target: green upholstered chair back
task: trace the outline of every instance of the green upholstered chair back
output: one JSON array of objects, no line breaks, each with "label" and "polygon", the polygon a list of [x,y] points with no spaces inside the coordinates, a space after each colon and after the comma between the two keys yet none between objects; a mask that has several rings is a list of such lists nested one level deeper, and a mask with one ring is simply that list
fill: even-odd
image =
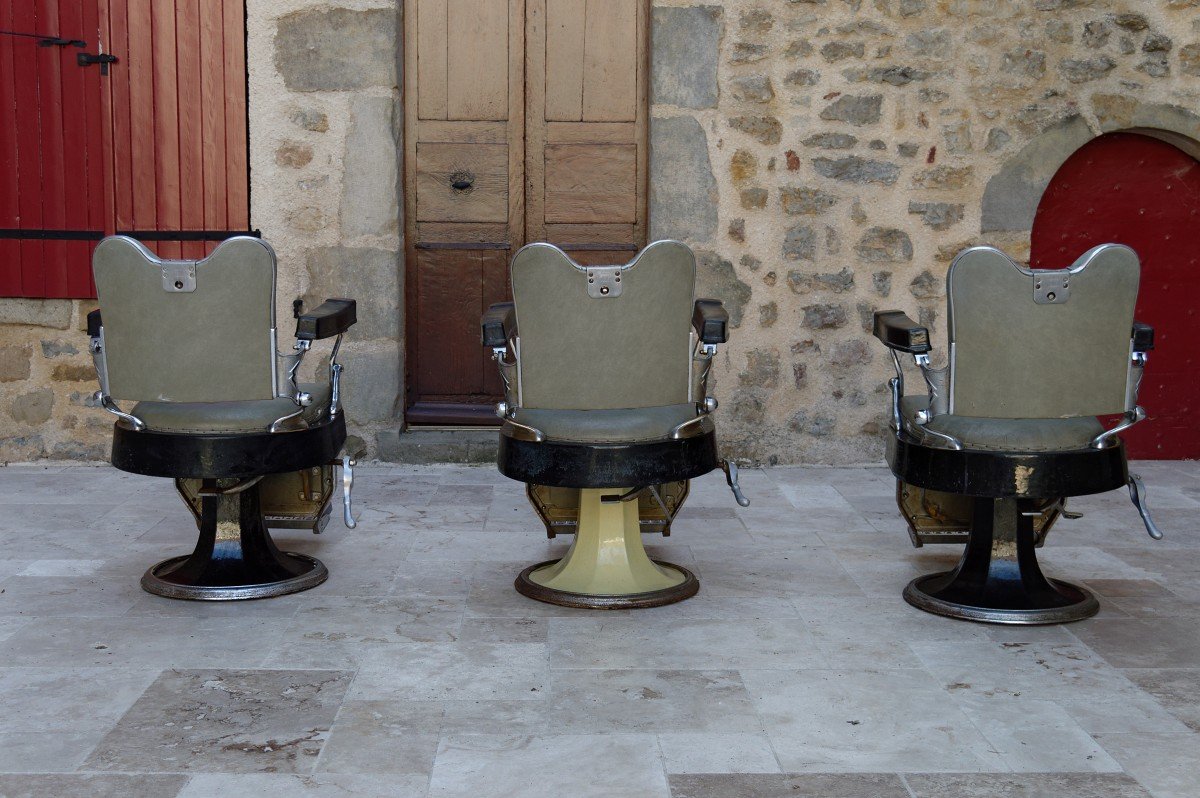
[{"label": "green upholstered chair back", "polygon": [[1087,251],[1067,270],[1030,270],[996,249],[982,246],[963,251],[952,263],[947,281],[950,354],[950,413],[962,416],[1001,418],[1060,418],[1124,413],[1131,352],[1131,334],[1140,270],[1137,254],[1125,245],[1105,244]]},{"label": "green upholstered chair back", "polygon": [[226,240],[206,259],[195,261],[163,261],[131,237],[115,236],[101,240],[93,255],[93,269],[101,313],[108,393],[115,399],[137,401],[207,402],[273,399],[276,395],[275,255],[268,243],[253,237],[236,237]]},{"label": "green upholstered chair back", "polygon": [[590,410],[650,407],[680,404],[690,401],[690,376],[693,341],[691,327],[696,266],[692,251],[674,240],[651,243],[629,263],[620,267],[586,267],[575,263],[561,250],[549,244],[529,244],[516,254],[510,267],[519,341],[519,392],[522,408]]}]

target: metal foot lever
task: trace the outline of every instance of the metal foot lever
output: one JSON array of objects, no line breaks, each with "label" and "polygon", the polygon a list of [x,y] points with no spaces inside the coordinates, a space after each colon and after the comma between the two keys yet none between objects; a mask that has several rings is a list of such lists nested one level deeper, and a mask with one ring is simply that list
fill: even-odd
[{"label": "metal foot lever", "polygon": [[1153,519],[1147,501],[1147,491],[1141,476],[1130,473],[1127,485],[1129,489],[1131,501],[1137,509],[1150,537],[1155,540],[1163,539],[1163,533],[1157,526]]},{"label": "metal foot lever", "polygon": [[353,515],[352,509],[353,468],[357,462],[348,456],[344,456],[341,463],[342,467],[343,509],[343,518],[345,526],[351,530],[357,526],[357,522]]},{"label": "metal foot lever", "polygon": [[750,505],[750,500],[742,493],[739,483],[738,468],[734,462],[727,460],[721,460],[721,466],[726,476],[727,483],[734,495],[737,503],[742,507],[746,507]]}]

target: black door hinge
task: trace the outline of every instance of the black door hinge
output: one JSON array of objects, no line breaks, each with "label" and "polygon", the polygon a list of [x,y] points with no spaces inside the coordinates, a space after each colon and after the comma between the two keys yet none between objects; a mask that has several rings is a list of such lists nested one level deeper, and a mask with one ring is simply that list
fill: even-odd
[{"label": "black door hinge", "polygon": [[86,67],[95,64],[100,64],[100,74],[106,77],[109,73],[109,64],[118,62],[118,58],[114,55],[103,53],[96,54],[86,53],[79,53],[77,56],[77,64],[82,67]]}]

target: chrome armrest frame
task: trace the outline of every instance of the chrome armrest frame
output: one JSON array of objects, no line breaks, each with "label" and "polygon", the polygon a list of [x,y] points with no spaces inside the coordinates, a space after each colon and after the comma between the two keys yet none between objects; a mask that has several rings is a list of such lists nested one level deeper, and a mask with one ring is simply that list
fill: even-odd
[{"label": "chrome armrest frame", "polygon": [[[926,426],[936,415],[936,409],[941,399],[938,385],[931,375],[936,371],[931,368],[928,354],[914,354],[914,362],[920,369],[927,386],[929,394],[929,404],[927,409],[917,413],[914,419],[918,437],[927,436],[943,442],[952,449],[960,452],[963,448],[961,441],[950,435],[930,429]],[[889,382],[892,400],[892,428],[897,431],[913,431],[905,424],[901,408],[901,401],[904,395],[904,372],[896,349],[890,349],[896,374]]]},{"label": "chrome armrest frame", "polygon": [[104,345],[103,327],[100,327],[100,335],[91,338],[89,347],[97,374],[100,389],[93,394],[93,400],[106,411],[130,425],[136,431],[144,431],[146,427],[145,423],[139,418],[129,413],[123,412],[109,394],[109,389],[107,367]]},{"label": "chrome armrest frame", "polygon": [[1142,406],[1137,406],[1123,414],[1121,422],[1112,428],[1104,431],[1093,438],[1089,444],[1091,448],[1100,449],[1113,445],[1113,439],[1122,432],[1142,421],[1148,416]]},{"label": "chrome armrest frame", "polygon": [[330,419],[336,418],[340,411],[341,394],[340,389],[340,377],[343,370],[343,365],[337,362],[337,356],[345,334],[338,334],[334,342],[328,362],[330,384],[331,388]]},{"label": "chrome armrest frame", "polygon": [[[515,339],[510,339],[505,346],[492,347],[492,358],[497,364],[498,369],[504,388],[504,400],[496,405],[496,415],[503,419],[511,419],[520,406],[519,397],[514,389],[519,358],[517,345]],[[513,360],[506,359],[510,348],[514,354]]]},{"label": "chrome armrest frame", "polygon": [[[297,406],[297,410],[276,419],[268,426],[268,432],[273,433],[279,432],[289,420],[299,417],[307,406],[311,406],[313,399],[311,394],[299,390],[296,377],[305,355],[311,348],[311,340],[296,339],[292,354],[276,353],[277,361],[282,361],[286,368],[279,372],[282,376],[282,383],[276,386],[276,395],[280,398],[290,398]],[[334,355],[336,357],[336,343]]]},{"label": "chrome armrest frame", "polygon": [[531,426],[520,423],[510,418],[506,418],[503,427],[511,431],[511,437],[519,440],[530,441],[539,443],[545,441],[545,434],[540,430]]},{"label": "chrome armrest frame", "polygon": [[708,396],[708,379],[710,375],[713,360],[718,350],[718,345],[697,340],[692,357],[694,368],[698,369],[697,375],[694,379],[694,396],[699,414],[707,414],[717,410],[718,404],[716,398]]}]

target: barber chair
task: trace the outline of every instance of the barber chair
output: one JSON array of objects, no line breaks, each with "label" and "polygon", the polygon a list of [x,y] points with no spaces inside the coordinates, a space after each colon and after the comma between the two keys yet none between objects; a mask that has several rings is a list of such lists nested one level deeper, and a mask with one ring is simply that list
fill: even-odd
[{"label": "barber chair", "polygon": [[671,525],[687,497],[690,480],[721,467],[740,505],[749,505],[738,485],[736,465],[718,457],[712,414],[718,403],[706,393],[707,376],[718,344],[726,342],[728,317],[719,299],[694,299],[695,259],[683,243],[661,240],[646,247],[630,264],[590,267],[575,263],[561,249],[545,243],[528,244],[515,255],[511,265],[513,302],[493,305],[482,320],[482,339],[498,362],[505,387],[505,399],[496,409],[502,420],[497,467],[505,476],[527,483],[527,496],[551,538],[568,533],[575,537],[565,558],[529,566],[516,578],[515,589],[533,599],[570,607],[621,609],[658,606],[686,599],[699,591],[696,576],[682,566],[650,559],[642,544],[643,533],[670,534]]},{"label": "barber chair", "polygon": [[[1133,320],[1140,270],[1137,255],[1126,246],[1107,244],[1092,248],[1066,270],[1031,270],[994,248],[978,247],[965,250],[952,262],[947,279],[948,366],[931,368],[929,331],[897,310],[874,313],[874,334],[891,351],[897,375],[890,380],[892,407],[886,459],[898,481],[898,503],[914,544],[966,542],[963,555],[955,570],[918,577],[905,588],[904,597],[911,605],[939,615],[997,624],[1044,624],[1080,620],[1098,612],[1098,601],[1087,589],[1042,575],[1035,553],[1058,517],[1079,517],[1066,511],[1067,498],[1127,487],[1151,538],[1162,538],[1149,513],[1143,481],[1127,471],[1126,450],[1118,434],[1147,417],[1136,398],[1148,351],[1153,348],[1153,329]],[[900,353],[912,355],[929,391],[907,397]],[[1119,415],[1120,422],[1108,429],[1097,417]]]},{"label": "barber chair", "polygon": [[[141,586],[151,593],[179,599],[220,600],[263,598],[312,588],[327,579],[328,570],[317,558],[277,549],[267,527],[324,529],[335,489],[334,467],[342,467],[344,523],[352,529],[351,497],[353,460],[341,451],[347,435],[339,401],[340,364],[335,360],[344,333],[356,322],[355,300],[332,299],[304,314],[297,303],[296,341],[290,353],[277,352],[275,305],[276,258],[270,246],[259,238],[229,238],[204,260],[161,260],[131,237],[104,238],[95,249],[93,267],[100,308],[88,314],[88,332],[100,387],[93,400],[116,417],[111,456],[114,467],[131,473],[171,478],[196,520],[200,536],[193,553],[162,561],[145,572]],[[328,361],[328,380],[315,384],[296,383],[298,369],[314,341],[334,338]],[[135,403],[126,411],[117,406],[118,399]]]}]

